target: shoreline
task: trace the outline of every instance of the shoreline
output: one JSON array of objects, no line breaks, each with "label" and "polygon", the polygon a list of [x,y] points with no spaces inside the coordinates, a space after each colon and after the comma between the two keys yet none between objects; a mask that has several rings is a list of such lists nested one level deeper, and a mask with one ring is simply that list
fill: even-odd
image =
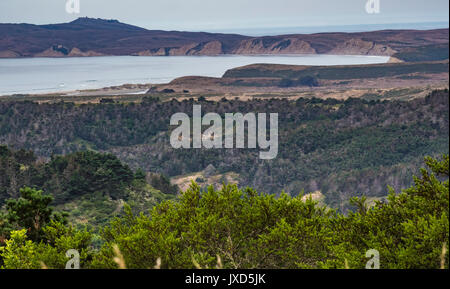
[{"label": "shoreline", "polygon": [[72,56],[67,55],[61,56],[26,56],[8,57],[4,57],[0,56],[0,60],[11,59],[61,59],[92,58],[115,57],[131,57],[142,58],[153,57],[157,58],[176,57],[237,57],[241,56],[250,57],[290,57],[313,56],[333,56],[356,57],[378,57],[393,58],[393,55],[350,54],[317,53],[224,53],[222,54],[200,55],[134,55],[130,54],[118,55],[92,55],[80,56],[82,55]]},{"label": "shoreline", "polygon": [[[381,65],[386,64],[391,62],[392,57],[372,55],[355,55],[325,54],[254,54],[250,55],[226,54],[214,56],[164,56],[165,57],[183,58],[186,59],[200,58],[205,59],[219,57],[229,57],[233,58],[244,57],[250,58],[255,57],[254,63],[264,63],[264,58],[271,58],[266,64],[276,64],[273,58],[284,59],[294,58],[298,59],[303,57],[308,58],[323,57],[350,58],[347,60],[340,60],[349,62],[349,64],[333,63],[328,65],[320,64],[298,64],[293,61],[291,62],[295,64],[284,64],[288,61],[280,61],[280,65],[290,65],[310,67],[329,66],[329,67],[338,66],[358,66]],[[99,87],[84,88],[80,86],[77,88],[65,90],[56,88],[57,84],[51,85],[55,88],[38,88],[27,91],[15,91],[0,93],[0,97],[5,97],[28,95],[41,95],[58,94],[62,95],[73,94],[85,94],[94,91],[97,93],[103,93],[103,91],[110,91],[111,89],[129,86],[137,87],[144,86],[149,88],[153,85],[166,85],[175,80],[181,78],[202,75],[197,72],[187,73],[180,76],[175,74],[174,78],[170,80],[162,82],[138,82],[139,80],[134,81],[130,83],[125,80],[121,83]],[[90,58],[121,57],[128,57],[132,58],[139,57],[145,58],[162,59],[162,56],[86,56],[84,57],[41,57],[19,58],[9,58],[5,61],[13,61],[21,59],[43,60],[52,59],[62,59],[64,60],[77,58],[80,59]],[[357,64],[351,63],[352,61],[357,62],[359,58],[364,59],[369,59],[369,63]],[[224,68],[223,74],[228,70],[238,68],[249,64],[237,64],[231,68]],[[217,76],[211,76],[213,72],[205,72],[203,77],[213,77],[217,78]],[[116,91],[113,95],[117,94],[128,93],[126,89],[124,92]],[[66,85],[68,83],[61,82],[60,84]],[[46,92],[38,92],[43,89]],[[91,63],[86,62],[86,66]],[[153,76],[148,76],[149,80]],[[134,90],[129,93],[135,93]],[[375,62],[370,60],[376,59]],[[308,59],[304,62],[308,63]],[[210,76],[205,75],[210,73]],[[328,59],[324,58],[323,61]],[[247,62],[252,62],[253,60]]]}]

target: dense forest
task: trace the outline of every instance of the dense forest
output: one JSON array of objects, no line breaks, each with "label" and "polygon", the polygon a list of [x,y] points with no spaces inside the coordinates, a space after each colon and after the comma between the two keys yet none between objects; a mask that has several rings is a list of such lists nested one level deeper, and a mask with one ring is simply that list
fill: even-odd
[{"label": "dense forest", "polygon": [[[67,250],[77,250],[81,268],[365,268],[368,261],[367,250],[378,250],[381,268],[448,268],[449,224],[449,95],[447,89],[411,101],[308,99],[289,100],[283,99],[225,100],[213,102],[205,98],[164,102],[149,96],[140,103],[105,101],[99,104],[12,102],[0,102],[0,142],[9,145],[0,145],[0,268],[65,268],[68,261]],[[276,160],[259,160],[257,149],[199,150],[175,150],[170,147],[169,137],[173,127],[169,126],[170,115],[179,111],[192,115],[192,104],[202,104],[202,113],[251,112],[279,112],[279,152]],[[218,175],[233,172],[239,176],[238,184],[227,184],[225,179],[222,187],[209,186],[205,179],[198,177],[187,190],[180,190],[169,178],[200,171]],[[325,198],[318,200],[310,193],[322,192]]]},{"label": "dense forest", "polygon": [[[237,173],[239,187],[251,186],[258,191],[278,194],[283,191],[295,196],[303,191],[310,192],[320,191],[325,197],[325,203],[344,212],[350,207],[350,197],[366,195],[373,200],[385,198],[388,184],[398,191],[411,185],[411,173],[418,173],[424,156],[429,155],[433,157],[449,153],[449,90],[439,90],[424,98],[405,101],[350,99],[345,100],[306,98],[295,100],[262,98],[245,101],[236,99],[213,102],[203,97],[198,99],[161,101],[156,97],[146,97],[141,103],[105,101],[99,104],[76,104],[68,102],[46,103],[40,104],[28,101],[0,101],[0,142],[16,150],[24,149],[35,151],[35,156],[25,154],[21,157],[25,166],[30,162],[45,163],[37,176],[24,185],[32,184],[40,188],[58,191],[57,201],[85,191],[83,185],[76,185],[80,178],[86,178],[83,169],[70,176],[74,181],[61,187],[60,179],[68,177],[57,170],[69,163],[79,166],[84,153],[63,157],[56,157],[81,151],[91,151],[111,153],[133,170],[141,169],[145,172],[172,177],[203,171],[206,167],[213,167],[216,174]],[[202,113],[215,112],[221,115],[228,112],[279,112],[279,153],[275,160],[259,160],[257,149],[191,150],[175,150],[170,145],[170,116],[181,111],[191,115],[193,104],[202,104]],[[85,192],[101,188],[108,190],[111,198],[120,198],[124,187],[129,187],[133,180],[130,171],[122,175],[114,160],[109,160],[108,166],[94,178],[99,180]],[[9,194],[2,185],[0,199],[17,196],[21,184],[14,181],[7,184]],[[113,177],[117,184],[105,185],[102,180],[109,177]],[[88,166],[96,166],[96,160],[88,160]],[[116,175],[108,171],[112,168],[119,170]],[[29,170],[22,171],[17,173],[27,174]]]},{"label": "dense forest", "polygon": [[[64,268],[71,257],[66,256],[67,250],[77,250],[81,268],[299,268],[365,268],[368,261],[367,250],[378,250],[381,268],[449,268],[449,156],[445,155],[439,159],[425,158],[426,166],[414,180],[414,185],[402,192],[395,192],[391,187],[387,200],[376,202],[374,206],[368,206],[365,197],[352,199],[353,211],[343,215],[334,210],[320,206],[310,198],[259,193],[252,188],[240,189],[235,185],[227,185],[218,191],[211,187],[204,191],[194,183],[175,200],[164,201],[147,211],[136,215],[128,205],[124,205],[124,213],[103,227],[99,235],[86,228],[77,228],[68,223],[66,217],[50,205],[56,200],[52,195],[35,188],[23,187],[17,197],[8,199],[0,217],[0,268]],[[114,159],[107,155],[87,158],[95,163],[101,158],[102,168]],[[126,174],[126,180],[116,179],[116,185],[134,177]],[[127,170],[116,163],[120,170]]]},{"label": "dense forest", "polygon": [[173,199],[179,192],[179,188],[171,184],[169,179],[163,175],[153,174],[147,174],[139,169],[134,172],[126,165],[121,163],[116,157],[110,154],[102,154],[89,151],[79,152],[62,156],[54,156],[47,162],[38,160],[33,152],[24,150],[13,151],[4,146],[0,146],[0,207],[4,206],[7,199],[21,197],[21,188],[28,187],[35,189],[41,189],[52,195],[52,204],[57,209],[75,225],[88,225],[94,228],[107,223],[111,218],[120,214],[125,200],[135,213],[144,211],[165,200]]}]

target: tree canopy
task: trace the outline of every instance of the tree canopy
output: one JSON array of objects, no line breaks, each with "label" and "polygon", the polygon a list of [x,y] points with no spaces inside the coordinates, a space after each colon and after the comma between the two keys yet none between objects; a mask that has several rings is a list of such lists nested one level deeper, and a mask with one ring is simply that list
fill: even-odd
[{"label": "tree canopy", "polygon": [[[355,198],[352,202],[354,209],[345,215],[327,207],[321,206],[310,198],[301,195],[293,197],[283,193],[278,196],[259,193],[250,188],[240,189],[235,185],[225,185],[220,191],[210,187],[205,192],[195,183],[175,200],[164,201],[153,208],[149,214],[135,214],[129,206],[125,206],[125,215],[116,218],[102,230],[100,245],[95,247],[92,232],[79,230],[55,220],[43,223],[41,240],[35,239],[28,233],[35,213],[21,214],[16,211],[26,207],[38,208],[43,219],[48,220],[50,211],[44,207],[50,201],[38,191],[25,189],[21,200],[7,202],[11,204],[9,214],[19,227],[13,230],[0,251],[0,256],[3,268],[64,268],[67,258],[64,253],[69,249],[77,249],[80,253],[80,260],[82,268],[118,268],[119,264],[128,268],[153,268],[158,261],[162,268],[216,268],[220,259],[221,268],[365,268],[368,261],[366,252],[374,249],[380,253],[380,268],[448,268],[449,254],[442,248],[449,248],[449,156],[445,155],[440,159],[425,158],[427,168],[421,169],[421,176],[413,177],[414,185],[404,191],[395,193],[391,188],[388,199],[369,205],[365,198]],[[30,198],[34,201],[32,206],[28,203]],[[119,252],[121,261],[116,263]]]}]

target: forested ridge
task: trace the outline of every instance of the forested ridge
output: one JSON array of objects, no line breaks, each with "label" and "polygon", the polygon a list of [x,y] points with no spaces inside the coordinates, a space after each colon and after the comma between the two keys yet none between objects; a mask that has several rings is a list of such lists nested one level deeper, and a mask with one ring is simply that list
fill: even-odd
[{"label": "forested ridge", "polygon": [[[326,100],[301,98],[294,101],[285,99],[227,100],[212,102],[205,99],[161,102],[156,98],[148,97],[141,103],[123,103],[80,104],[68,103],[0,102],[0,142],[16,149],[33,150],[38,158],[50,159],[52,155],[62,155],[88,150],[112,153],[132,169],[161,174],[171,177],[198,172],[212,165],[218,174],[233,172],[239,174],[239,187],[250,186],[261,192],[279,192],[283,190],[295,196],[303,190],[307,192],[321,191],[325,197],[328,205],[344,211],[348,209],[350,197],[363,194],[373,198],[382,198],[386,196],[385,188],[388,184],[399,190],[412,184],[410,174],[417,172],[425,155],[436,157],[448,152],[449,143],[448,130],[449,97],[447,89],[434,92],[425,98],[408,101],[393,101],[350,99],[343,101],[331,99]],[[269,161],[258,160],[258,150],[238,149],[216,150],[175,150],[170,145],[169,138],[171,130],[169,119],[172,114],[182,112],[192,115],[193,104],[202,104],[202,113],[215,112],[221,115],[228,112],[279,112],[279,152],[276,159]]]},{"label": "forested ridge", "polygon": [[[76,105],[71,103],[39,104],[28,102],[0,102],[0,136],[4,145],[0,145],[0,268],[64,268],[69,259],[65,252],[75,249],[80,254],[80,268],[366,268],[368,249],[380,252],[380,268],[448,268],[449,224],[448,90],[434,92],[425,98],[408,101],[323,100],[317,99],[232,101],[210,102],[205,99],[163,102],[149,97],[141,103],[112,103]],[[191,115],[193,103],[201,103],[203,112],[278,112],[280,117],[280,152],[275,161],[259,161],[256,150],[173,150],[167,144],[171,128],[168,119],[171,113],[183,111]],[[231,171],[239,172],[240,182],[219,188],[193,183],[188,190],[180,191],[164,174],[171,176],[201,170],[210,165],[219,173]],[[324,193],[325,201],[315,201],[310,193],[318,189]]]},{"label": "forested ridge", "polygon": [[67,250],[78,250],[81,268],[246,268],[365,268],[368,259],[365,253],[369,250],[378,250],[381,268],[426,268],[431,269],[448,268],[449,263],[449,156],[445,155],[439,159],[425,158],[426,166],[414,180],[413,186],[399,193],[390,188],[387,200],[376,202],[374,206],[368,206],[365,197],[352,199],[353,211],[345,215],[318,205],[312,198],[292,197],[284,193],[277,197],[273,194],[260,193],[250,188],[240,189],[235,185],[228,185],[218,191],[211,187],[204,191],[195,183],[175,200],[165,201],[148,210],[136,215],[128,205],[124,205],[124,213],[103,227],[98,234],[86,228],[76,228],[68,222],[65,216],[51,207],[54,198],[41,190],[25,187],[20,190],[20,197],[9,199],[0,214],[0,266],[7,269],[20,268],[64,268],[69,259],[66,255]]},{"label": "forested ridge", "polygon": [[21,197],[21,188],[28,187],[45,191],[52,197],[52,205],[67,217],[73,224],[78,226],[85,225],[94,228],[107,224],[113,217],[119,215],[122,211],[125,200],[136,213],[148,209],[164,200],[173,199],[179,192],[178,187],[171,184],[167,177],[156,174],[147,174],[140,169],[133,171],[114,156],[110,154],[103,154],[90,151],[77,152],[63,156],[54,156],[47,162],[38,159],[33,152],[24,150],[14,151],[5,146],[0,146],[0,208],[4,206],[8,199]]}]

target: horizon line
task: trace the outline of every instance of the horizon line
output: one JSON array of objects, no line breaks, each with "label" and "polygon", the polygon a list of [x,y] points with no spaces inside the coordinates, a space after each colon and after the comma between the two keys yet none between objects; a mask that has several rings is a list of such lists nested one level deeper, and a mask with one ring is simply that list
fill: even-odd
[{"label": "horizon line", "polygon": [[[122,22],[121,20],[112,18],[100,18],[84,16],[82,17],[78,17],[66,22],[49,23],[39,24],[23,22],[0,22],[3,25],[9,24],[22,25],[33,25],[40,26],[55,25],[68,24],[80,19],[84,19],[108,21],[116,21],[122,24],[133,26],[152,31],[162,31],[193,32],[216,33],[235,34],[239,31],[253,31],[255,32],[263,30],[270,30],[303,29],[314,29],[328,28],[327,31],[304,32],[292,33],[295,34],[308,34],[350,32],[369,32],[387,30],[426,30],[449,29],[450,21],[430,21],[408,22],[392,22],[376,23],[354,24],[337,24],[323,25],[279,26],[230,27],[226,28],[202,29],[187,29],[165,28],[152,28],[147,25],[138,24],[134,24],[126,22]],[[390,28],[388,27],[379,29],[371,30],[339,31],[329,30],[328,29],[334,27],[346,28],[366,26],[366,27],[387,26],[410,25],[434,25],[442,27],[426,28],[422,29],[418,28]],[[257,37],[262,35],[253,35]],[[289,31],[287,34],[291,34]]]}]

